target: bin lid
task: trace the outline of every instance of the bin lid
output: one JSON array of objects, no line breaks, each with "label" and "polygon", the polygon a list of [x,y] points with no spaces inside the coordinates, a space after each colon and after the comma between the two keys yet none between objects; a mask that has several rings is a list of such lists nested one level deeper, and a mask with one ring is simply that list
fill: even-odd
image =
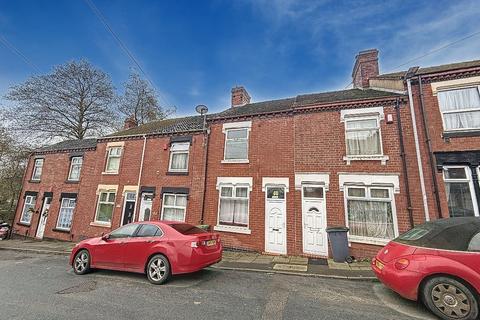
[{"label": "bin lid", "polygon": [[327,233],[336,232],[348,232],[349,230],[349,228],[342,226],[337,226],[335,227],[328,227],[326,230]]}]

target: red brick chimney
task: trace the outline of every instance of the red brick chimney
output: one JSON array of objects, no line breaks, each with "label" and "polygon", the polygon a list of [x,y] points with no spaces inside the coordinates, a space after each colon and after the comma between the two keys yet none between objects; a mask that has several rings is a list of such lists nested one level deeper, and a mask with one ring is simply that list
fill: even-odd
[{"label": "red brick chimney", "polygon": [[127,118],[126,118],[124,122],[124,130],[127,130],[138,126],[137,122],[134,117],[135,116],[131,116]]},{"label": "red brick chimney", "polygon": [[250,99],[251,99],[248,93],[244,87],[242,86],[237,86],[231,89],[231,107],[243,106],[244,105],[250,103]]},{"label": "red brick chimney", "polygon": [[369,88],[369,78],[379,75],[378,54],[378,49],[370,49],[368,50],[360,51],[355,59],[355,63],[352,74],[354,88]]}]

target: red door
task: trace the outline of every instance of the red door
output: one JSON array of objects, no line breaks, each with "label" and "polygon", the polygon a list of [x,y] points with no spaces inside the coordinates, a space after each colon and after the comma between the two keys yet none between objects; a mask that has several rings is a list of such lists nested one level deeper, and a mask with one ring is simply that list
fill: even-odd
[{"label": "red door", "polygon": [[162,233],[158,226],[151,224],[141,224],[134,237],[127,239],[124,245],[124,266],[125,270],[143,272],[148,258],[153,251],[152,247],[156,245],[162,238]]}]

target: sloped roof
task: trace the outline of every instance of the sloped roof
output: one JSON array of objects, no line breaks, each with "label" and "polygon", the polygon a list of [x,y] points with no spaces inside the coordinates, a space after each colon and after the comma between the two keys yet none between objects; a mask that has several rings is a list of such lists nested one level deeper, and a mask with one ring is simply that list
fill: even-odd
[{"label": "sloped roof", "polygon": [[[447,64],[434,66],[422,68],[419,68],[415,74],[416,75],[424,75],[442,72],[451,71],[468,68],[476,67],[480,67],[480,60],[473,60],[469,61]],[[401,79],[405,75],[407,71],[401,71],[397,72],[389,73],[377,75],[375,78],[382,79]]]},{"label": "sloped roof", "polygon": [[340,102],[371,99],[384,98],[396,96],[400,96],[400,94],[372,89],[350,89],[344,90],[318,93],[298,95],[298,96],[289,98],[252,103],[241,106],[230,108],[224,111],[211,116],[211,118],[217,118],[241,116],[275,112],[279,112],[293,110],[294,107],[305,106],[315,104],[322,104]]},{"label": "sloped roof", "polygon": [[152,134],[165,134],[196,131],[201,131],[203,127],[203,120],[202,116],[190,116],[188,117],[176,118],[160,120],[156,120],[130,129],[117,132],[106,136],[106,138],[111,137],[115,137],[135,135]]},{"label": "sloped roof", "polygon": [[91,139],[75,140],[68,140],[64,141],[51,145],[43,147],[40,148],[35,150],[35,152],[43,152],[62,151],[75,150],[88,149],[95,148],[97,143],[97,139],[95,138],[89,138]]}]

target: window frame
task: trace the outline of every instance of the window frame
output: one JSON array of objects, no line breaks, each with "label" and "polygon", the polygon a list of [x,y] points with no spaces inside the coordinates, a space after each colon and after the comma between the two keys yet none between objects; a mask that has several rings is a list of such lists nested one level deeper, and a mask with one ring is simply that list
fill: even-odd
[{"label": "window frame", "polygon": [[[67,181],[80,181],[81,171],[83,164],[83,156],[72,156],[70,160],[70,167]],[[71,175],[72,175],[74,165],[75,166],[79,166],[78,174],[78,178],[77,179],[73,179]],[[74,164],[74,159],[80,159],[80,164]]]},{"label": "window frame", "polygon": [[[248,163],[249,161],[249,153],[250,127],[244,126],[246,127],[239,127],[225,128],[224,131],[225,136],[224,147],[224,154],[222,162],[225,163]],[[246,138],[240,138],[241,140],[245,140],[246,142],[246,158],[242,159],[228,159],[226,158],[227,152],[227,144],[229,140],[230,140],[234,141],[239,139],[238,138],[236,139],[228,138],[228,132],[235,131],[241,131],[243,130],[247,131],[246,132]]]},{"label": "window frame", "polygon": [[[477,201],[476,196],[471,169],[468,165],[443,165],[442,168],[442,175],[444,182],[445,194],[447,197],[446,202],[448,207],[448,197],[446,188],[445,184],[450,183],[468,183],[471,198],[474,211],[474,216],[479,216],[479,209],[477,205]],[[462,179],[458,179],[446,178],[445,173],[450,168],[462,168],[465,170],[466,178]],[[479,167],[477,167],[477,172],[480,173]],[[450,211],[449,214],[450,217]]]},{"label": "window frame", "polygon": [[[112,222],[115,209],[116,202],[117,200],[117,195],[116,197],[117,190],[99,190],[98,195],[96,211],[94,219],[94,223],[100,225],[107,226],[111,226],[111,222]],[[112,210],[112,214],[110,222],[107,222],[98,220],[98,216],[99,212],[100,204],[113,204]],[[101,194],[103,193],[107,193],[107,201],[101,201]],[[113,202],[109,202],[109,195],[113,193],[115,196],[115,198]]]},{"label": "window frame", "polygon": [[[185,222],[187,212],[188,202],[188,195],[184,194],[166,193],[164,193],[162,197],[162,201],[161,220],[164,220],[164,214],[165,208],[179,209],[183,209],[183,220],[179,221],[180,222]],[[186,198],[186,203],[185,207],[178,206],[176,203],[177,203],[177,196],[182,196]],[[175,197],[174,202],[175,200],[175,205],[165,205],[165,200],[166,196],[173,196]]]},{"label": "window frame", "polygon": [[[374,158],[383,157],[384,155],[382,135],[381,128],[380,119],[378,115],[357,115],[353,116],[351,115],[345,117],[344,120],[345,137],[346,157],[353,158],[359,157]],[[378,130],[380,149],[380,154],[357,154],[359,155],[352,154],[348,154],[348,150],[347,141],[348,141],[347,134],[348,132],[365,131],[372,131],[374,130]],[[376,128],[358,129],[347,129],[348,122],[361,121],[364,120],[376,120]]]},{"label": "window frame", "polygon": [[[150,223],[141,223],[137,229],[134,236],[140,238],[154,237],[157,238],[162,237],[164,234],[162,229],[157,225]],[[152,226],[156,228],[157,228],[158,235],[150,236],[140,236],[139,233],[145,226]]]},{"label": "window frame", "polygon": [[[37,198],[37,196],[31,195],[25,195],[24,200],[23,208],[22,209],[22,213],[20,219],[20,223],[26,224],[30,225],[33,216],[33,212],[31,213],[30,218],[28,221],[24,220],[25,211],[27,204],[33,206],[30,208],[34,210]],[[30,202],[32,203],[28,202],[27,203],[27,199],[34,199]]]},{"label": "window frame", "polygon": [[[394,188],[390,186],[378,185],[374,184],[370,185],[344,185],[344,197],[345,219],[345,224],[348,229],[349,227],[349,223],[348,200],[362,200],[367,201],[386,202],[390,202],[391,206],[394,234],[392,239],[388,239],[368,237],[364,236],[352,235],[348,231],[348,241],[353,242],[370,244],[379,245],[384,245],[399,236],[398,224],[395,200],[394,192]],[[371,197],[371,189],[384,189],[388,190],[389,194],[388,198],[379,198]],[[350,188],[361,188],[365,189],[365,197],[348,196],[348,192]]]},{"label": "window frame", "polygon": [[[107,156],[105,164],[105,169],[104,173],[107,174],[118,174],[120,169],[121,164],[121,160],[123,153],[123,146],[111,146],[107,148]],[[115,171],[113,170],[108,170],[109,164],[109,162],[111,158],[118,158],[118,167]],[[118,155],[113,155],[112,156],[111,151],[115,149],[116,149],[120,150]]]},{"label": "window frame", "polygon": [[[172,143],[170,147],[170,154],[168,170],[170,172],[188,172],[189,170],[189,164],[190,142],[175,142],[177,143]],[[186,163],[186,168],[184,169],[176,169],[172,168],[173,158],[174,154],[184,154],[186,153],[187,154]],[[172,147],[175,145],[187,145],[189,146],[185,149],[187,150],[173,150],[172,152]]]},{"label": "window frame", "polygon": [[476,88],[480,98],[480,85],[465,85],[465,86],[449,88],[440,89],[436,92],[438,105],[439,107],[439,111],[441,115],[442,121],[443,132],[447,133],[456,132],[463,132],[480,131],[480,127],[478,128],[469,128],[447,129],[446,127],[445,118],[444,114],[465,113],[474,112],[480,112],[480,106],[477,108],[456,110],[442,111],[442,106],[440,105],[440,101],[438,97],[438,93],[442,93],[450,91],[461,90],[473,88]]},{"label": "window frame", "polygon": [[[77,202],[77,200],[76,198],[66,197],[60,199],[60,205],[59,212],[57,218],[56,226],[55,228],[59,230],[69,231],[71,230],[71,226],[73,223],[73,219]],[[60,220],[62,213],[62,209],[64,209],[65,208],[72,209],[72,213],[71,217],[70,228],[66,228],[59,226]],[[63,201],[66,200],[73,200],[75,204],[74,205],[73,207],[63,207]]]},{"label": "window frame", "polygon": [[[250,185],[244,184],[221,184],[218,191],[219,195],[217,215],[217,224],[216,226],[219,230],[224,229],[228,229],[224,231],[229,231],[228,228],[232,231],[250,231],[250,217],[249,219],[250,211]],[[220,217],[221,199],[244,199],[247,198],[247,221],[246,225],[240,224],[222,224],[220,221]],[[247,197],[236,197],[236,188],[243,188],[247,189]],[[232,188],[232,196],[228,197],[226,196],[222,196],[222,188]]]},{"label": "window frame", "polygon": [[[33,166],[32,174],[31,179],[33,181],[40,181],[43,172],[44,158],[35,158]],[[36,177],[38,170],[40,170],[40,174]],[[37,165],[37,162],[41,162],[41,165]]]}]

